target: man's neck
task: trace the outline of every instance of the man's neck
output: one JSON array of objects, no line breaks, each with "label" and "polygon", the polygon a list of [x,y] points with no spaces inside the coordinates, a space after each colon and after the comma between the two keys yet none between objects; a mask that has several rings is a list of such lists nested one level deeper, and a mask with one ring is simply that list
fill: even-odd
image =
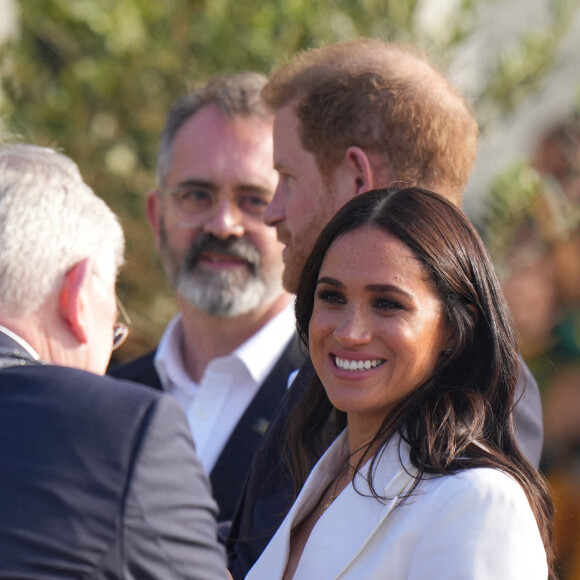
[{"label": "man's neck", "polygon": [[274,301],[247,314],[234,317],[220,317],[209,314],[194,307],[178,295],[178,303],[182,316],[183,332],[181,348],[185,368],[188,374],[196,383],[200,382],[207,366],[214,358],[229,355],[256,333],[265,325],[282,311],[291,302],[291,295],[282,292]]}]

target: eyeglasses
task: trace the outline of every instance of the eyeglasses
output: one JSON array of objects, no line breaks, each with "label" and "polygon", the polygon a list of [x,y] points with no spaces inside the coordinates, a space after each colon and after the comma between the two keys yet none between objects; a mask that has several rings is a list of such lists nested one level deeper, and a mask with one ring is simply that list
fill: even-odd
[{"label": "eyeglasses", "polygon": [[[197,227],[201,217],[212,211],[219,204],[220,198],[209,184],[185,183],[173,189],[167,189],[160,186],[159,191],[171,200],[172,207],[179,216],[179,224],[186,227]],[[230,203],[234,203],[237,209],[250,218],[262,222],[262,216],[273,195],[271,191],[255,186],[248,186],[239,190],[234,199],[229,199]]]},{"label": "eyeglasses", "polygon": [[115,323],[113,327],[113,343],[112,350],[114,350],[121,346],[125,341],[129,333],[129,327],[131,323],[130,319],[126,311],[119,298],[116,298],[117,304],[117,309],[124,321]]}]

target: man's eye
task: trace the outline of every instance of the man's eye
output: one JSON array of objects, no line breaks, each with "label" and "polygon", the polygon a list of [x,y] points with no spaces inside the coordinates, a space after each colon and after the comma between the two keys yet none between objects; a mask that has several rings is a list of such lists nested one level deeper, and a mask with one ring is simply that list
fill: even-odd
[{"label": "man's eye", "polygon": [[269,202],[268,200],[263,197],[257,196],[245,196],[240,200],[239,204],[241,209],[246,212],[254,214],[260,214],[264,212]]},{"label": "man's eye", "polygon": [[278,187],[282,187],[284,188],[289,187],[291,181],[291,177],[289,174],[280,172],[278,174]]},{"label": "man's eye", "polygon": [[198,188],[191,188],[179,190],[175,193],[175,198],[176,204],[180,211],[187,213],[195,213],[206,210],[210,207],[213,202],[212,194],[206,190]]},{"label": "man's eye", "polygon": [[179,192],[178,196],[181,200],[186,202],[193,201],[200,201],[211,200],[211,196],[209,192],[205,190],[201,189],[184,189]]}]

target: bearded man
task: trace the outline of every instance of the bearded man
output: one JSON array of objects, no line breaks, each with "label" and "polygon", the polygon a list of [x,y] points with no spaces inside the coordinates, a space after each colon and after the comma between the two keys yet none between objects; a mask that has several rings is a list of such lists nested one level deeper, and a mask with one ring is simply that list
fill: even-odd
[{"label": "bearded man", "polygon": [[203,86],[174,102],[162,136],[158,159],[158,187],[147,196],[146,209],[166,273],[177,294],[179,312],[166,328],[157,349],[141,358],[111,370],[111,374],[162,389],[176,398],[187,414],[200,460],[211,480],[214,496],[219,506],[220,532],[226,534],[248,467],[276,407],[287,389],[289,375],[300,367],[302,360],[295,338],[291,296],[281,285],[283,245],[276,240],[276,231],[263,223],[263,214],[276,188],[277,176],[272,166],[272,115],[261,101],[260,92],[267,79],[256,73],[247,72],[216,77]]}]

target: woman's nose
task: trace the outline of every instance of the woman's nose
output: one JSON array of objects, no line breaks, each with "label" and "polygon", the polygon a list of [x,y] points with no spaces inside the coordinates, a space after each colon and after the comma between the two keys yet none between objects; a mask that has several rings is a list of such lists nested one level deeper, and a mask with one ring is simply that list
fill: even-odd
[{"label": "woman's nose", "polygon": [[344,314],[334,331],[333,335],[335,339],[341,346],[350,347],[360,344],[368,344],[372,339],[372,332],[365,316],[357,309],[349,308]]}]

